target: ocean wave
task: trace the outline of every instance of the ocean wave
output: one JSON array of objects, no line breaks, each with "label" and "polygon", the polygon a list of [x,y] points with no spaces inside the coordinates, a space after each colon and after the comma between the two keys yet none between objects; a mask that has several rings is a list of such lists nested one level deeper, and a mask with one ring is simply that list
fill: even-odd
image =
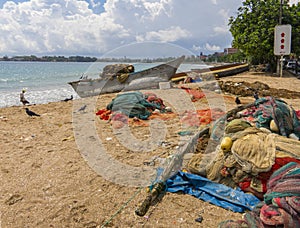
[{"label": "ocean wave", "polygon": [[[51,102],[55,102],[63,100],[73,95],[74,99],[78,99],[79,97],[71,87],[70,88],[66,87],[61,87],[63,88],[46,88],[39,90],[27,90],[25,96],[28,101],[32,104],[45,104]],[[0,92],[0,107],[20,106],[22,105],[20,101],[20,91],[22,90],[14,90],[12,91]]]}]

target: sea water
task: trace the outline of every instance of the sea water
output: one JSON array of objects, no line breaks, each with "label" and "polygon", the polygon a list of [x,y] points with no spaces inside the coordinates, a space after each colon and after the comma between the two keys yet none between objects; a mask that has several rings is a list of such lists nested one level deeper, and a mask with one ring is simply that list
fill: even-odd
[{"label": "sea water", "polygon": [[[73,95],[74,99],[78,99],[79,97],[73,89],[68,83],[69,82],[78,80],[82,76],[90,78],[98,78],[104,67],[109,64],[113,64],[115,63],[101,62],[42,62],[0,61],[0,107],[17,106],[23,105],[20,102],[20,92],[24,89],[26,90],[25,97],[31,104],[41,104],[63,100],[70,97]],[[181,64],[177,71],[178,72],[182,72],[194,69],[204,68],[208,66],[201,64]],[[137,71],[149,68],[157,65],[161,63],[132,63]]]}]

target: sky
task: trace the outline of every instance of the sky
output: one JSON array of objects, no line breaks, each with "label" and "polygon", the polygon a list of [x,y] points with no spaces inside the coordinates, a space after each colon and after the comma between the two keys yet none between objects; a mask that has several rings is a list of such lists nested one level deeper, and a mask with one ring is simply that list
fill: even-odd
[{"label": "sky", "polygon": [[[50,55],[108,57],[112,56],[121,57],[165,57],[183,54],[199,55],[200,53],[209,54],[216,52],[221,52],[226,48],[231,47],[232,37],[229,31],[228,20],[230,16],[236,16],[238,7],[242,6],[242,0],[84,0],[13,0],[9,1],[0,0],[0,56],[33,55],[39,56]],[[293,0],[292,3],[299,1]]]}]

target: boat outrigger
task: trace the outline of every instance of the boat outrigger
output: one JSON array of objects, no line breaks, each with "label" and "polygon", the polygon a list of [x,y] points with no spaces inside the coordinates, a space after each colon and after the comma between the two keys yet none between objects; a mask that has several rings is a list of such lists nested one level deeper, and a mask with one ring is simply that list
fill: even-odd
[{"label": "boat outrigger", "polygon": [[121,70],[116,71],[112,74],[102,74],[100,78],[94,79],[86,79],[86,78],[79,80],[67,83],[70,84],[80,97],[85,97],[96,96],[101,94],[118,92],[125,91],[146,89],[150,89],[159,88],[159,82],[167,82],[171,80],[180,65],[184,60],[185,56],[178,57],[179,58],[151,68],[136,72],[131,72],[131,67],[124,68]]}]

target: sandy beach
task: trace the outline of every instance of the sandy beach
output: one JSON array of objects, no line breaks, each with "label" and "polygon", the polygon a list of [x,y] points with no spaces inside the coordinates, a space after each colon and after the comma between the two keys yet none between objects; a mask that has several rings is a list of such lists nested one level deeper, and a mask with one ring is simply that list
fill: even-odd
[{"label": "sandy beach", "polygon": [[[28,106],[29,109],[41,115],[40,117],[27,117],[23,106],[0,108],[0,142],[1,146],[0,155],[1,163],[0,170],[1,176],[0,213],[0,227],[99,227],[216,227],[219,222],[228,219],[241,219],[243,215],[213,205],[189,195],[166,193],[162,200],[151,207],[145,216],[140,217],[135,214],[135,209],[147,196],[146,187],[120,185],[118,180],[113,181],[100,175],[101,167],[97,167],[99,173],[83,155],[78,137],[78,123],[85,125],[85,121],[92,121],[95,127],[95,131],[107,152],[114,159],[131,166],[148,168],[144,162],[149,161],[154,157],[165,158],[175,151],[179,141],[177,132],[183,129],[178,116],[185,107],[176,107],[177,113],[158,117],[160,121],[164,121],[167,130],[164,140],[165,144],[148,153],[137,153],[123,146],[117,133],[113,131],[111,123],[101,120],[94,114],[98,110],[104,108],[117,94],[110,94],[99,97],[96,101],[94,109],[90,106],[82,112],[77,109],[87,102],[83,99],[76,105],[75,101],[63,102],[54,102],[46,104]],[[277,89],[281,88],[298,92],[300,87],[300,80],[291,76],[278,77],[261,73],[247,73],[219,79],[221,80],[238,82],[243,81],[252,82],[259,81]],[[192,108],[203,109],[219,105],[221,96],[227,111],[237,106],[234,101],[235,96],[228,94],[212,96],[212,101],[208,103],[204,98],[192,103]],[[147,140],[151,133],[148,126],[149,122],[143,120],[142,125],[134,124],[129,126],[133,135],[140,140]],[[167,103],[174,101],[163,96],[177,96],[186,99],[177,90],[153,91]],[[300,98],[293,99],[283,99],[296,110],[300,110]],[[240,97],[243,104],[254,101],[254,97]],[[204,217],[201,223],[194,221],[200,216]],[[159,126],[153,127],[158,131],[162,131]],[[92,146],[93,140],[85,146]]]}]

